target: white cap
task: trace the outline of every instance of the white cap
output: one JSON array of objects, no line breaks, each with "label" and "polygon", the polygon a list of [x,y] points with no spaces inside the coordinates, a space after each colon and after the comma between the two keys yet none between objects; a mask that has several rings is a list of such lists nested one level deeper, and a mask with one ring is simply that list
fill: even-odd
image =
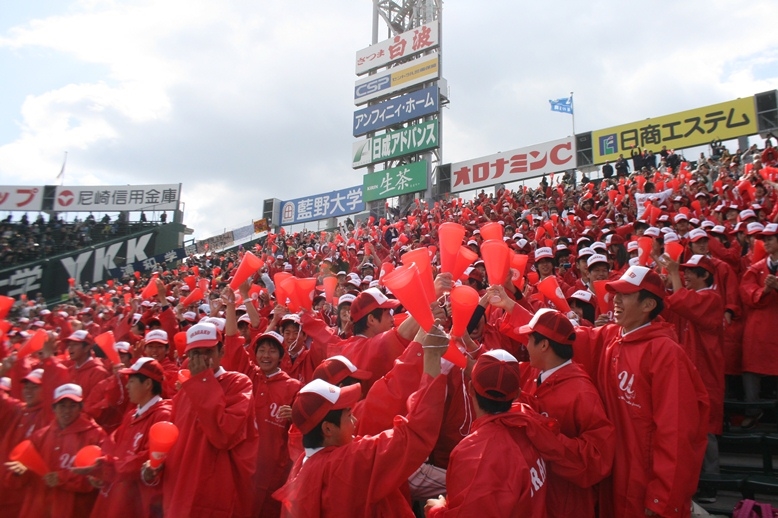
[{"label": "white cap", "polygon": [[148,332],[145,336],[145,343],[161,343],[168,344],[168,333],[165,331],[160,329],[156,329]]},{"label": "white cap", "polygon": [[64,340],[69,341],[86,342],[88,336],[88,332],[85,330],[77,330]]},{"label": "white cap", "polygon": [[63,399],[71,399],[77,402],[81,402],[83,397],[83,393],[82,389],[79,385],[71,383],[67,383],[56,388],[54,392],[54,399],[53,403],[55,404]]},{"label": "white cap", "polygon": [[599,254],[595,254],[591,256],[590,256],[587,261],[587,268],[591,268],[594,264],[601,263],[610,264],[608,263],[608,259],[605,255]]},{"label": "white cap", "polygon": [[554,255],[552,249],[549,247],[541,247],[535,250],[534,255],[535,263],[543,259],[553,259]]}]

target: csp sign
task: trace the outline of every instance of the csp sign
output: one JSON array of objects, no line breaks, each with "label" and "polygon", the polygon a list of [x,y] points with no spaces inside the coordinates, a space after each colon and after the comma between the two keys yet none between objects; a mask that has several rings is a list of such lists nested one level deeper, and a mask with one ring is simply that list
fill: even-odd
[{"label": "csp sign", "polygon": [[363,181],[365,202],[383,199],[425,190],[427,186],[427,161],[418,161],[398,167],[388,169],[365,175]]},{"label": "csp sign", "polygon": [[714,140],[726,140],[758,133],[757,127],[754,97],[748,97],[664,116],[631,123],[592,132],[593,160],[595,164],[601,164],[607,161],[614,161],[622,154],[629,158],[631,150],[639,148],[658,153],[664,145],[669,149],[679,149],[708,144]]},{"label": "csp sign", "polygon": [[354,98],[356,105],[361,105],[371,100],[388,96],[393,93],[421,83],[438,79],[439,71],[438,53],[434,52],[402,65],[388,69],[377,74],[359,80],[355,83]]}]

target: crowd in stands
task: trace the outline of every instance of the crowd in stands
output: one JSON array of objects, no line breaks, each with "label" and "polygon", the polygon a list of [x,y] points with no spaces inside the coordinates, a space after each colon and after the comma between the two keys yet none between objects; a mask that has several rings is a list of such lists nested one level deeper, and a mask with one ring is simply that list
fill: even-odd
[{"label": "crowd in stands", "polygon": [[[31,223],[26,212],[18,221],[14,221],[13,214],[9,214],[0,224],[0,268],[5,268],[74,251],[108,240],[140,231],[150,225],[144,213],[139,216],[139,221],[128,221],[126,213],[119,213],[112,219],[107,213],[98,221],[91,212],[82,222],[77,216],[72,222],[66,222],[61,216],[50,216],[47,222],[41,213]],[[165,224],[166,216],[159,221]]]},{"label": "crowd in stands", "polygon": [[[191,256],[181,264],[162,264],[152,276],[133,275],[84,290],[75,285],[71,301],[48,309],[39,301],[17,301],[2,326],[0,412],[0,454],[7,469],[0,479],[0,516],[239,516],[488,516],[579,517],[690,516],[693,502],[711,502],[716,495],[697,490],[700,473],[716,473],[727,379],[742,380],[746,403],[759,400],[762,378],[778,376],[777,336],[771,327],[778,319],[778,156],[768,140],[763,148],[729,154],[716,142],[712,155],[693,164],[666,149],[647,162],[641,151],[598,181],[544,178],[540,186],[416,204],[405,216],[388,219],[376,216],[333,232],[276,232],[252,249]],[[179,436],[162,463],[152,425],[172,421]],[[763,414],[754,406],[733,426],[756,427]],[[87,445],[99,447],[97,460],[79,461]],[[401,274],[420,279],[409,291],[399,289]],[[45,233],[49,224],[5,224]]]}]

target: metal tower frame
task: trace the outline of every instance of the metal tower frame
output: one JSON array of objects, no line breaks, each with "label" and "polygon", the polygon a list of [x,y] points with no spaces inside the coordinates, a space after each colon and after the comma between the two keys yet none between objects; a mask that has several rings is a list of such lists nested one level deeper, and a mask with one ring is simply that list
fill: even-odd
[{"label": "metal tower frame", "polygon": [[[372,45],[384,39],[387,39],[433,21],[437,21],[440,36],[439,55],[439,85],[443,83],[442,48],[443,37],[441,20],[442,10],[442,0],[372,0],[373,4],[372,37]],[[424,122],[436,116],[439,122],[439,145],[437,149],[391,161],[385,162],[385,168],[393,167],[417,160],[426,159],[428,164],[427,177],[427,188],[422,197],[428,200],[434,198],[437,181],[435,177],[436,167],[442,164],[443,148],[442,107],[448,103],[448,93],[446,88],[441,85],[440,92],[440,99],[441,111],[436,115],[423,118]],[[401,212],[405,212],[414,202],[413,195],[405,195],[400,197],[399,208]],[[381,30],[381,19],[385,22],[385,34]],[[393,66],[401,64],[409,60],[401,60]],[[367,171],[374,172],[374,167],[370,166]],[[431,82],[423,86],[432,86]]]}]

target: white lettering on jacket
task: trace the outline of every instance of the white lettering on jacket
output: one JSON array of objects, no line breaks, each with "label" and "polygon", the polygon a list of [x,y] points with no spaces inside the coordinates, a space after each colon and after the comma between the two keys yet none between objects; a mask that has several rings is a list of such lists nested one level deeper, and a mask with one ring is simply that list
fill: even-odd
[{"label": "white lettering on jacket", "polygon": [[544,485],[546,478],[546,466],[544,460],[540,458],[538,458],[535,466],[531,467],[529,471],[530,471],[531,482],[532,484],[531,496],[534,496],[535,492],[539,490]]}]

